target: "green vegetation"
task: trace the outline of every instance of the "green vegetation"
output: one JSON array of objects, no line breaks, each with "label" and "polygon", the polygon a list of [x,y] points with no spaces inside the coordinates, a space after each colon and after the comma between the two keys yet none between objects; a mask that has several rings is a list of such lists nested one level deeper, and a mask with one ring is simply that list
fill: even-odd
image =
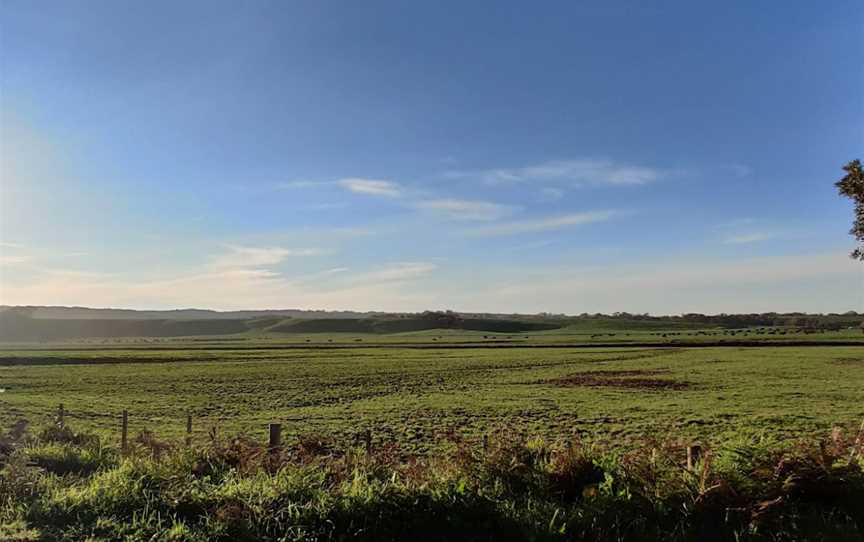
[{"label": "green vegetation", "polygon": [[529,321],[513,319],[463,317],[454,313],[427,312],[417,315],[386,315],[363,318],[287,318],[275,316],[264,316],[249,318],[211,318],[207,319],[167,318],[52,318],[34,318],[29,312],[18,309],[0,310],[0,340],[13,341],[51,341],[99,337],[104,338],[133,337],[176,337],[200,335],[330,333],[394,333],[442,329],[471,330],[512,333],[560,328],[560,324],[550,321]]},{"label": "green vegetation", "polygon": [[[0,441],[0,540],[655,540],[860,540],[864,497],[857,430],[864,416],[864,354],[860,332],[774,327],[740,329],[676,327],[657,329],[653,320],[618,330],[608,319],[547,330],[513,333],[446,328],[402,333],[260,333],[168,338],[138,337],[11,345],[0,352],[0,427],[17,427]],[[282,423],[284,449],[275,454],[263,449],[268,422]],[[120,412],[129,410],[131,454],[119,457]],[[684,468],[686,445],[700,443],[708,454],[693,471]],[[186,414],[193,417],[192,447],[184,447]],[[58,428],[55,417],[59,403],[64,404],[66,428]],[[20,420],[47,429],[27,432]]]},{"label": "green vegetation", "polygon": [[700,334],[721,330],[759,329],[766,334],[815,333],[859,331],[864,316],[857,313],[829,314],[778,313],[662,316],[623,313],[570,316],[546,314],[530,315],[479,314],[429,311],[421,313],[363,313],[283,310],[219,312],[193,309],[174,311],[141,311],[55,307],[0,307],[0,341],[37,342],[100,338],[112,340],[120,338],[168,338],[192,336],[232,336],[236,338],[287,337],[298,334],[327,334],[340,333],[381,335],[428,331],[477,331],[495,333],[516,333],[557,330],[570,334],[591,330],[598,332],[619,331],[635,332],[700,330]]},{"label": "green vegetation", "polygon": [[[403,335],[375,344],[370,336],[358,344],[353,336],[327,336],[308,344],[302,337],[289,344],[252,341],[218,343],[183,341],[153,344],[65,346],[53,349],[0,351],[0,424],[10,425],[22,417],[36,423],[48,422],[62,402],[76,426],[117,440],[119,412],[128,408],[133,430],[150,429],[165,439],[182,433],[187,413],[193,415],[196,438],[204,435],[214,426],[224,432],[262,436],[268,422],[284,422],[287,437],[317,432],[345,440],[370,428],[376,441],[397,440],[418,453],[434,448],[440,433],[454,431],[473,437],[505,425],[546,439],[574,433],[587,438],[621,443],[651,435],[720,440],[746,432],[771,432],[779,436],[801,436],[864,418],[861,390],[864,382],[864,353],[857,346],[772,347],[688,347],[684,346],[571,348],[555,347],[557,335],[545,342],[537,338],[483,345],[482,335]],[[446,346],[430,342],[439,336]]]},{"label": "green vegetation", "polygon": [[394,317],[355,319],[324,319],[284,320],[274,325],[268,326],[263,330],[270,333],[399,333],[429,330],[440,330],[445,329],[485,331],[507,333],[513,333],[549,329],[558,329],[559,325],[551,323],[496,319],[466,318],[444,313],[426,313],[422,315],[398,318]]},{"label": "green vegetation", "polygon": [[854,219],[850,234],[855,238],[859,245],[856,249],[852,251],[851,256],[856,259],[864,260],[864,170],[860,160],[856,159],[846,164],[843,169],[847,174],[835,184],[840,194],[850,199],[854,202]]},{"label": "green vegetation", "polygon": [[623,453],[571,440],[557,444],[501,432],[481,448],[454,437],[434,457],[415,457],[394,443],[367,448],[343,447],[323,437],[305,437],[289,446],[270,450],[248,439],[214,439],[193,448],[171,447],[147,434],[140,435],[124,458],[103,446],[96,437],[53,426],[34,438],[20,425],[0,442],[0,539],[22,541],[81,541],[160,540],[193,541],[345,540],[554,540],[859,540],[864,522],[864,481],[861,432],[836,430],[821,442],[778,443],[769,439],[738,439],[709,450],[691,467],[684,464],[681,448],[675,442],[645,441]]}]

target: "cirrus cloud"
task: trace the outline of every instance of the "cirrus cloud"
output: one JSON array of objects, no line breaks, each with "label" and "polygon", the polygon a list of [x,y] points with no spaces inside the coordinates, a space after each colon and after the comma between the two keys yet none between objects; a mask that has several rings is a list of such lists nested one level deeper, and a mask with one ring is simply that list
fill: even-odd
[{"label": "cirrus cloud", "polygon": [[392,198],[401,196],[401,188],[399,184],[391,181],[383,180],[360,178],[346,178],[336,181],[340,186],[354,193],[373,196],[390,197]]},{"label": "cirrus cloud", "polygon": [[418,209],[435,213],[451,219],[460,220],[490,221],[499,219],[509,215],[516,209],[512,206],[484,201],[478,201],[446,198],[420,201],[414,205]]},{"label": "cirrus cloud", "polygon": [[506,222],[476,229],[468,233],[475,235],[488,236],[511,235],[549,231],[587,224],[608,221],[620,212],[611,210],[592,211],[555,216],[529,220]]},{"label": "cirrus cloud", "polygon": [[211,262],[211,266],[218,269],[239,268],[250,268],[275,265],[290,257],[298,257],[315,256],[325,254],[324,250],[316,248],[290,249],[281,247],[255,247],[227,245],[228,252],[215,257]]},{"label": "cirrus cloud", "polygon": [[771,239],[775,236],[765,232],[755,232],[751,233],[746,233],[728,236],[723,241],[724,244],[746,244],[759,242]]},{"label": "cirrus cloud", "polygon": [[609,185],[642,185],[658,180],[669,173],[657,168],[616,162],[608,159],[580,158],[576,159],[549,161],[533,165],[513,168],[500,168],[470,171],[448,171],[443,175],[450,178],[478,178],[488,184],[493,185],[509,184],[536,181],[547,182],[563,182],[574,185],[602,184]]}]

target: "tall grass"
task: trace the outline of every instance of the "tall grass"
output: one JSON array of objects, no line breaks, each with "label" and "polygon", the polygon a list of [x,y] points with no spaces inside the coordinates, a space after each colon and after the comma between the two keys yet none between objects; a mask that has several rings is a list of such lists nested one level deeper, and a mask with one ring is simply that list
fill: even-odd
[{"label": "tall grass", "polygon": [[485,446],[453,439],[448,451],[432,457],[410,457],[396,443],[375,448],[342,448],[320,436],[310,436],[274,452],[249,439],[214,440],[190,449],[159,442],[152,434],[141,434],[125,457],[101,445],[97,437],[54,428],[34,434],[20,429],[0,441],[0,540],[93,541],[134,540],[234,541],[353,540],[535,540],[861,540],[864,527],[864,477],[860,436],[854,431],[836,431],[826,439],[784,444],[767,440],[744,440],[709,449],[692,469],[685,468],[683,450],[675,443],[646,441],[626,454],[575,442],[552,443],[501,432]]}]

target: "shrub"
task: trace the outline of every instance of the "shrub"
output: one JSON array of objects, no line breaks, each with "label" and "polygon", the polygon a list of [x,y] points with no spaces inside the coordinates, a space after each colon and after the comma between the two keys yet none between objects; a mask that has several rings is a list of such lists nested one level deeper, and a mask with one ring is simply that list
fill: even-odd
[{"label": "shrub", "polygon": [[647,441],[625,454],[575,442],[561,447],[502,431],[483,448],[458,440],[452,452],[439,457],[406,457],[396,444],[341,449],[323,436],[304,437],[297,445],[273,453],[251,439],[237,438],[193,449],[162,448],[151,435],[141,439],[125,458],[97,447],[90,438],[74,442],[40,439],[13,452],[0,475],[0,526],[0,534],[19,533],[42,540],[255,540],[550,540],[859,540],[864,520],[864,477],[856,434],[835,432],[827,440],[787,444],[761,439],[732,441],[707,452],[692,471],[685,467],[680,443]]},{"label": "shrub", "polygon": [[33,446],[27,450],[27,455],[32,463],[50,473],[61,475],[73,474],[81,476],[87,476],[99,470],[103,470],[116,466],[117,460],[116,454],[99,446],[78,447],[63,443],[50,443]]}]

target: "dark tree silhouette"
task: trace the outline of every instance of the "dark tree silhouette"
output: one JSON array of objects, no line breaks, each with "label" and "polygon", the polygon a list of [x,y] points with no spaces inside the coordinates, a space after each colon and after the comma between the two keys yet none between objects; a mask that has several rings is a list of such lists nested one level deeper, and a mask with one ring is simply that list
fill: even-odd
[{"label": "dark tree silhouette", "polygon": [[840,194],[853,200],[855,207],[855,216],[852,228],[849,233],[854,236],[860,245],[851,253],[851,257],[860,260],[864,260],[864,173],[860,160],[856,159],[845,165],[843,169],[847,174],[839,181],[835,185],[838,189]]}]

